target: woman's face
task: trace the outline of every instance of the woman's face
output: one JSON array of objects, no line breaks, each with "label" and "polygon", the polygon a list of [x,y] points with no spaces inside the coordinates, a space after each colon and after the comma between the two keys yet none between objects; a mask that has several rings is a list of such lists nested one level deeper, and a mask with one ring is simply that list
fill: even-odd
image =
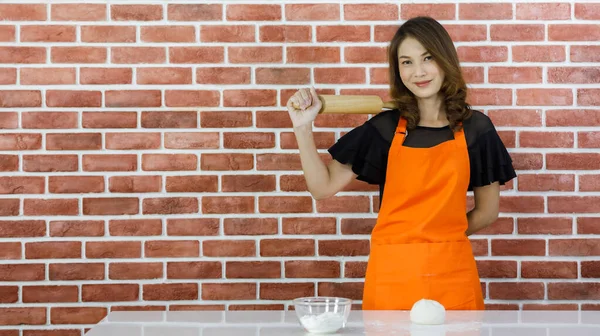
[{"label": "woman's face", "polygon": [[403,40],[398,49],[399,74],[404,85],[418,98],[426,99],[437,96],[444,80],[444,73],[426,49],[417,40],[412,37],[408,37]]}]

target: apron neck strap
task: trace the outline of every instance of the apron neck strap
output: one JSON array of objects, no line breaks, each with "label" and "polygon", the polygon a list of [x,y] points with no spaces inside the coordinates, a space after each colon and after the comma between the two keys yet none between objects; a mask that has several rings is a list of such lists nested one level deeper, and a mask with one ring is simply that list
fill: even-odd
[{"label": "apron neck strap", "polygon": [[[404,117],[400,117],[400,119],[397,126],[396,131],[397,134],[402,134],[405,139],[408,134],[406,127],[407,129],[407,119]],[[455,138],[464,136],[463,127],[462,127],[456,132],[455,133]],[[459,122],[458,125],[462,126],[462,122]]]}]

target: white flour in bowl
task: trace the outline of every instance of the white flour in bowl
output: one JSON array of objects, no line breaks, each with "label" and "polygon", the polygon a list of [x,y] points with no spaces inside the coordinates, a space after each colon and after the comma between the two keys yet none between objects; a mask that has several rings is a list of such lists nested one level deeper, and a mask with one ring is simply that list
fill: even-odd
[{"label": "white flour in bowl", "polygon": [[342,314],[331,312],[326,312],[319,315],[309,315],[301,317],[301,323],[309,332],[314,333],[332,333],[337,331],[343,326],[344,322],[344,317]]}]

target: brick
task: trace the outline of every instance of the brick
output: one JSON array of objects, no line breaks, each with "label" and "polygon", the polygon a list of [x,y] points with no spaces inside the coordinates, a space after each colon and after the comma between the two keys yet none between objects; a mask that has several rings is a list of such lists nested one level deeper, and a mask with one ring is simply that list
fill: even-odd
[{"label": "brick", "polygon": [[490,299],[515,300],[537,300],[544,299],[545,290],[544,288],[544,284],[540,282],[514,283],[507,283],[494,282],[489,284],[489,295]]},{"label": "brick", "polygon": [[600,89],[578,89],[577,92],[577,101],[578,105],[583,106],[596,106],[600,104]]},{"label": "brick", "polygon": [[512,60],[515,62],[562,62],[566,60],[566,52],[564,46],[553,46],[525,45],[516,45],[512,47]]},{"label": "brick", "polygon": [[172,214],[195,213],[199,212],[198,199],[194,197],[165,197],[161,198],[147,198],[143,200],[143,214]]},{"label": "brick", "polygon": [[240,196],[236,197],[216,196],[206,196],[202,198],[202,213],[207,214],[216,214],[239,213],[254,213],[255,201],[254,196]]},{"label": "brick", "polygon": [[222,267],[221,262],[215,261],[207,261],[203,262],[167,262],[167,279],[217,279],[222,277]]},{"label": "brick", "polygon": [[477,265],[479,276],[482,278],[517,278],[517,270],[518,266],[516,261],[504,260],[477,260]]},{"label": "brick", "polygon": [[13,107],[41,107],[41,92],[34,90],[3,90],[0,94],[0,108]]},{"label": "brick", "polygon": [[3,199],[1,200],[0,201],[0,216],[18,216],[20,213],[20,200],[18,199]]},{"label": "brick", "polygon": [[512,19],[513,15],[512,9],[512,5],[509,3],[459,3],[459,20],[505,20]]},{"label": "brick", "polygon": [[286,21],[340,21],[340,8],[339,4],[330,3],[332,4],[286,4],[284,9],[285,13]]},{"label": "brick", "polygon": [[497,256],[545,256],[546,244],[545,240],[536,239],[494,239],[492,242],[492,255]]},{"label": "brick", "polygon": [[106,107],[161,107],[161,94],[160,90],[107,90],[105,93]]},{"label": "brick", "polygon": [[340,278],[340,263],[337,261],[309,261],[300,260],[296,261],[285,261],[285,278]]},{"label": "brick", "polygon": [[524,278],[557,279],[577,279],[578,275],[577,264],[576,262],[560,261],[522,261],[521,266],[521,277]]},{"label": "brick", "polygon": [[128,280],[151,279],[163,279],[163,263],[159,262],[146,262],[142,263],[132,262],[130,263],[110,263],[108,270],[108,278],[112,280]]},{"label": "brick", "polygon": [[518,234],[552,234],[556,235],[565,234],[572,234],[572,220],[569,218],[518,218]]},{"label": "brick", "polygon": [[[104,280],[105,276],[105,269],[103,263],[96,263],[87,262],[83,263],[58,263],[49,265],[49,280],[56,280],[60,281],[63,280],[67,281],[82,280]],[[85,247],[89,247],[89,245]]]},{"label": "brick", "polygon": [[600,233],[600,218],[596,217],[578,217],[577,220],[577,233],[580,234],[598,234],[599,231]]},{"label": "brick", "polygon": [[310,84],[310,68],[257,68],[255,72],[256,84]]},{"label": "brick", "polygon": [[163,84],[192,84],[192,68],[178,68],[143,68],[137,69],[137,75],[136,84],[148,84],[152,85]]},{"label": "brick", "polygon": [[263,175],[222,175],[222,191],[227,192],[260,192],[275,191],[276,185],[276,179],[274,175],[267,176]]},{"label": "brick", "polygon": [[44,193],[45,189],[45,181],[44,177],[26,176],[5,176],[0,178],[0,194],[40,194]]},{"label": "brick", "polygon": [[46,21],[47,15],[47,8],[46,4],[0,4],[0,17],[7,21]]},{"label": "brick", "polygon": [[[11,171],[18,171],[19,169],[19,159],[18,155],[0,155],[0,171],[4,172]],[[27,157],[29,156],[25,156],[23,157]],[[23,170],[27,171],[26,169]]]},{"label": "brick", "polygon": [[277,4],[272,5],[268,4],[226,4],[226,20],[231,21],[279,21],[282,17],[282,6]]},{"label": "brick", "polygon": [[182,241],[169,240],[167,241],[145,241],[145,257],[153,258],[168,257],[198,257],[200,252],[199,242],[191,240],[187,241],[182,240]]},{"label": "brick", "polygon": [[202,25],[200,28],[200,42],[222,42],[226,43],[241,42],[256,42],[255,33],[255,25]]},{"label": "brick", "polygon": [[204,300],[255,300],[257,297],[257,285],[254,283],[225,283],[219,284],[207,283],[203,283],[201,289],[202,294],[201,297]]},{"label": "brick", "polygon": [[[483,41],[487,40],[487,28],[485,25],[475,24],[462,24],[458,25],[454,24],[444,24],[444,27],[449,34],[451,38],[454,42],[462,42]],[[437,4],[447,6],[450,4]]]},{"label": "brick", "polygon": [[226,278],[231,279],[250,279],[281,278],[281,263],[278,261],[251,261],[247,262],[239,261],[228,261],[226,264]]},{"label": "brick", "polygon": [[597,78],[600,78],[600,70],[594,67],[548,67],[548,83],[561,83],[584,84],[592,84],[597,82]]},{"label": "brick", "polygon": [[0,223],[0,237],[6,238],[29,237],[42,237],[46,235],[46,226],[45,221],[41,220],[2,220]]},{"label": "brick", "polygon": [[575,3],[574,8],[575,19],[582,20],[600,20],[600,4],[596,3]]},{"label": "brick", "polygon": [[141,124],[143,128],[197,128],[197,119],[198,113],[194,111],[172,111],[174,112],[166,111],[143,111],[141,118]]},{"label": "brick", "polygon": [[596,278],[600,277],[600,263],[597,261],[582,261],[581,264],[581,274],[583,278]]},{"label": "brick", "polygon": [[86,242],[86,258],[141,258],[141,246],[140,242],[128,241],[117,241],[113,242]]},{"label": "brick", "polygon": [[42,325],[46,323],[46,307],[5,307],[0,309],[0,325],[6,326],[7,325]]},{"label": "brick", "polygon": [[81,41],[89,43],[131,43],[136,42],[136,26],[106,26],[81,26]]},{"label": "brick", "polygon": [[229,306],[229,310],[232,311],[242,311],[247,310],[254,311],[273,310],[280,311],[285,309],[285,308],[284,304],[260,304],[256,305],[252,304],[242,304],[238,305],[232,304],[230,305]]},{"label": "brick", "polygon": [[537,109],[494,109],[488,111],[487,115],[492,121],[495,126],[511,126],[534,127],[542,127],[541,110]]},{"label": "brick", "polygon": [[492,41],[544,41],[545,37],[545,28],[543,24],[493,24],[490,28],[490,37]]},{"label": "brick", "polygon": [[224,47],[169,47],[169,59],[170,63],[200,64],[205,63],[211,64],[216,63],[224,63]]},{"label": "brick", "polygon": [[573,45],[570,49],[570,58],[571,62],[600,62],[600,46],[588,45],[583,45],[579,46]]},{"label": "brick", "polygon": [[499,62],[503,62],[508,61],[508,48],[503,46],[458,46],[457,49],[458,56],[461,62],[478,62],[482,63]]},{"label": "brick", "polygon": [[260,293],[259,297],[263,300],[291,300],[295,298],[300,297],[314,296],[315,288],[314,283],[260,283]]},{"label": "brick", "polygon": [[212,240],[210,241],[204,241],[202,246],[203,256],[216,257],[250,257],[256,255],[256,243],[252,240],[228,241],[216,240]]},{"label": "brick", "polygon": [[140,132],[124,133],[121,132],[117,133],[105,133],[105,148],[108,149],[122,150],[133,149],[139,150],[152,149],[159,149],[161,141],[161,133],[144,133]]},{"label": "brick", "polygon": [[598,239],[572,238],[574,239],[550,239],[548,244],[549,246],[549,256],[595,256],[600,255],[600,240]]},{"label": "brick", "polygon": [[548,24],[548,41],[600,41],[600,27],[596,24]]},{"label": "brick", "polygon": [[[192,305],[179,305],[173,304],[169,306],[169,310],[172,311],[204,311],[209,310],[224,311],[225,309],[225,305],[214,304]],[[230,305],[230,311],[232,306],[233,305]]]},{"label": "brick", "polygon": [[218,21],[222,20],[223,14],[223,4],[168,4],[167,11],[167,18],[171,21],[191,21],[195,22],[202,21]]},{"label": "brick", "polygon": [[259,196],[259,212],[264,213],[307,213],[312,212],[313,207],[312,205],[312,197],[284,196]]},{"label": "brick", "polygon": [[162,223],[160,219],[129,219],[125,220],[109,220],[109,234],[112,236],[154,236],[162,234]]},{"label": "brick", "polygon": [[79,213],[78,199],[24,199],[23,204],[23,214],[30,216],[54,216],[63,215],[61,216],[76,215],[80,214]]},{"label": "brick", "polygon": [[167,176],[166,181],[166,192],[218,192],[218,177],[216,176],[201,175],[195,176],[185,175],[187,176]]},{"label": "brick", "polygon": [[72,25],[27,25],[25,26],[21,26],[20,37],[20,42],[76,42],[76,27]]},{"label": "brick", "polygon": [[139,284],[82,284],[82,302],[112,302],[135,301],[139,300]]},{"label": "brick", "polygon": [[29,129],[59,129],[78,128],[78,116],[76,112],[22,112],[22,127]]},{"label": "brick", "polygon": [[420,16],[429,16],[437,20],[454,20],[456,17],[455,13],[456,11],[456,4],[402,4],[400,11],[401,15],[401,19],[407,20],[413,17]]},{"label": "brick", "polygon": [[141,29],[141,42],[154,42],[158,43],[167,42],[171,43],[186,42],[192,42],[196,41],[196,34],[194,26],[143,26]]},{"label": "brick", "polygon": [[0,42],[15,42],[16,40],[16,30],[15,26],[11,25],[4,25],[0,26]]},{"label": "brick", "polygon": [[201,169],[211,171],[232,171],[249,170],[253,168],[254,164],[253,154],[235,153],[224,153],[222,154],[202,154],[201,159]]},{"label": "brick", "polygon": [[45,264],[33,264],[29,263],[27,264],[6,264],[0,265],[0,281],[39,281],[45,279]]},{"label": "brick", "polygon": [[51,193],[96,193],[103,192],[105,189],[103,176],[48,176],[48,191]]},{"label": "brick", "polygon": [[275,106],[277,99],[277,93],[275,90],[259,89],[254,90],[224,90],[223,96],[224,102],[224,106],[231,107],[239,107],[262,106]]},{"label": "brick", "polygon": [[164,148],[183,149],[214,149],[219,148],[219,134],[215,132],[192,133],[184,132],[165,133],[164,140]]},{"label": "brick", "polygon": [[344,276],[346,278],[364,278],[366,275],[367,262],[357,261],[358,262],[351,261],[347,261],[346,263],[345,261]]},{"label": "brick", "polygon": [[287,63],[303,63],[301,64],[310,63],[339,63],[341,58],[340,55],[340,47],[292,47],[294,46],[285,48],[287,53],[286,58]]},{"label": "brick", "polygon": [[600,297],[600,283],[548,283],[548,300],[598,300]]},{"label": "brick", "polygon": [[[92,84],[96,85],[109,84],[132,84],[132,68],[123,68],[80,68],[80,84]],[[88,112],[84,112],[84,116],[85,114]]]},{"label": "brick", "polygon": [[508,84],[513,83],[517,84],[522,83],[542,83],[542,67],[490,67],[488,71],[488,79],[489,83],[503,83]]},{"label": "brick", "polygon": [[115,21],[154,21],[163,19],[162,9],[162,5],[111,5],[111,19]]},{"label": "brick", "polygon": [[335,234],[336,230],[336,224],[334,218],[327,218],[323,217],[313,218],[306,218],[302,217],[298,218],[287,218],[287,217],[282,220],[282,231],[285,234]]},{"label": "brick", "polygon": [[519,191],[575,191],[575,175],[559,174],[519,174]]},{"label": "brick", "polygon": [[312,30],[310,26],[290,25],[265,25],[259,27],[259,42],[278,42],[282,43],[285,42],[289,43],[308,42],[312,41]]},{"label": "brick", "polygon": [[600,111],[596,110],[576,109],[568,109],[562,110],[546,110],[546,126],[593,126],[600,122]]},{"label": "brick", "polygon": [[165,105],[169,107],[195,107],[199,106],[208,107],[217,107],[220,103],[220,92],[215,90],[165,90]]},{"label": "brick", "polygon": [[600,190],[600,175],[595,175],[587,174],[585,175],[579,175],[579,191],[596,191]]},{"label": "brick", "polygon": [[51,21],[105,21],[107,16],[107,8],[106,4],[87,4],[83,3],[71,4],[66,3],[62,4],[57,3],[51,5]]},{"label": "brick", "polygon": [[102,198],[83,198],[83,214],[88,215],[133,215],[139,213],[139,200],[135,197],[106,197]]},{"label": "brick", "polygon": [[[4,85],[7,84],[16,84],[17,74],[17,69],[15,68],[0,68],[0,84]],[[4,128],[8,128],[7,127],[2,123],[0,127]],[[3,115],[4,116],[0,118],[6,118],[6,115]],[[12,127],[10,128],[16,128],[16,126]],[[10,112],[6,112],[7,115]]]},{"label": "brick", "polygon": [[23,286],[23,294],[22,301],[25,303],[40,303],[63,302],[63,303],[70,302],[78,302],[79,291],[77,286]]},{"label": "brick", "polygon": [[316,37],[317,42],[366,42],[370,41],[370,27],[363,25],[338,25],[334,26],[317,26]]},{"label": "brick", "polygon": [[[344,58],[345,62],[350,63],[380,63],[384,64],[387,63],[387,50],[383,47],[346,47],[344,53]],[[360,68],[344,68],[347,70],[353,71],[361,70]],[[342,68],[331,68],[328,70],[339,69],[344,69]],[[315,71],[317,70],[322,71],[321,68],[316,68]],[[387,76],[387,67],[385,72]]]},{"label": "brick", "polygon": [[47,134],[46,139],[46,148],[50,150],[97,150],[102,149],[102,135],[99,133],[53,133],[51,134]]},{"label": "brick", "polygon": [[87,307],[54,307],[50,308],[50,313],[51,315],[50,320],[52,324],[95,324],[101,321],[107,314],[107,309],[102,307]]},{"label": "brick", "polygon": [[370,250],[370,245],[368,240],[349,240],[320,240],[318,243],[318,254],[322,256],[364,256],[369,254]]},{"label": "brick", "polygon": [[225,235],[272,235],[278,233],[278,226],[276,218],[225,218],[223,222],[223,231]]},{"label": "brick", "polygon": [[343,4],[344,14],[344,20],[350,21],[373,20],[384,20],[386,21],[399,19],[398,12],[398,6],[395,4]]},{"label": "brick", "polygon": [[160,192],[162,189],[162,180],[160,176],[113,176],[109,178],[109,191],[115,193],[135,193]]},{"label": "brick", "polygon": [[[18,300],[19,302],[19,287],[17,286],[0,286],[0,303],[17,303]],[[14,336],[18,336],[18,331],[15,332]],[[7,333],[9,331],[5,330],[3,332]],[[1,331],[0,335],[4,335]]]},{"label": "brick", "polygon": [[544,200],[542,197],[534,196],[501,196],[500,201],[500,212],[511,212],[530,213],[543,212],[544,206]]},{"label": "brick", "polygon": [[326,296],[345,297],[354,300],[360,300],[363,296],[363,292],[364,284],[361,282],[318,282],[317,293],[318,296]]},{"label": "brick", "polygon": [[192,170],[197,170],[197,157],[193,154],[144,154],[142,157],[142,169],[145,171],[169,171]]},{"label": "brick", "polygon": [[107,49],[104,47],[51,47],[51,63],[66,63],[71,64],[86,63],[84,64],[93,63],[105,63],[107,59]]},{"label": "brick", "polygon": [[329,198],[317,201],[316,204],[317,212],[322,213],[351,213],[370,212],[370,199],[366,196],[335,196]]},{"label": "brick", "polygon": [[234,148],[238,149],[243,148],[274,148],[275,144],[275,134],[270,132],[256,132],[250,134],[246,132],[228,132],[223,134],[223,142],[224,148]]},{"label": "brick", "polygon": [[162,47],[113,47],[111,50],[111,62],[118,64],[158,64],[166,62],[166,50]]},{"label": "brick", "polygon": [[598,206],[596,202],[598,201],[598,197],[584,197],[586,196],[578,197],[563,197],[558,196],[554,197],[548,197],[548,211],[552,213],[591,213],[600,211]]},{"label": "brick", "polygon": [[102,91],[64,90],[48,90],[46,93],[46,105],[49,107],[101,107],[102,103]]},{"label": "brick", "polygon": [[49,172],[56,171],[60,172],[77,171],[78,167],[78,162],[77,155],[72,155],[23,155],[23,170],[26,172]]},{"label": "brick", "polygon": [[362,84],[366,82],[365,68],[317,68],[314,72],[314,77],[315,83],[334,84],[340,84],[344,83],[353,84]]},{"label": "brick", "polygon": [[597,155],[597,153],[548,153],[546,156],[546,168],[551,170],[558,169],[562,170],[566,169],[571,170],[594,170],[599,169],[600,165],[600,155]]},{"label": "brick", "polygon": [[598,132],[579,132],[578,135],[578,147],[581,148],[600,148],[600,133]]},{"label": "brick", "polygon": [[556,106],[565,105],[571,105],[573,102],[573,95],[571,89],[551,89],[548,88],[544,89],[517,89],[517,105],[525,106],[530,105]]},{"label": "brick", "polygon": [[571,18],[571,9],[570,4],[566,3],[516,3],[516,20],[567,20]]},{"label": "brick", "polygon": [[75,242],[65,241],[55,242],[50,241],[46,242],[37,242],[25,243],[25,259],[50,259],[73,258],[81,258],[81,249],[82,245],[81,242]]},{"label": "brick", "polygon": [[104,236],[104,220],[86,220],[76,221],[62,220],[60,221],[50,221],[49,225],[50,229],[50,236],[55,237],[81,237]]},{"label": "brick", "polygon": [[137,170],[137,158],[135,154],[133,155],[126,154],[122,155],[83,155],[82,162],[83,167],[83,171],[133,171]]},{"label": "brick", "polygon": [[372,218],[344,218],[341,222],[341,227],[340,229],[342,234],[346,235],[363,234],[371,234],[372,231],[376,223],[376,219]]},{"label": "brick", "polygon": [[189,219],[181,218],[174,218],[172,219],[167,219],[167,235],[172,236],[215,236],[219,234],[220,226],[218,218],[193,218]]},{"label": "brick", "polygon": [[251,68],[247,67],[198,67],[196,70],[196,83],[201,84],[250,84]]},{"label": "brick", "polygon": [[32,150],[41,148],[41,134],[25,133],[18,134],[12,133],[7,133],[0,135],[0,150]]},{"label": "brick", "polygon": [[260,256],[264,257],[285,256],[315,256],[315,244],[313,239],[262,239],[260,242]]},{"label": "brick", "polygon": [[282,63],[283,59],[283,51],[282,47],[276,46],[262,46],[254,47],[250,46],[244,47],[228,47],[228,59],[230,63]]},{"label": "brick", "polygon": [[5,46],[0,48],[0,63],[25,64],[46,63],[46,49],[42,47],[23,47],[19,46],[15,47]]},{"label": "brick", "polygon": [[572,148],[574,145],[574,137],[573,133],[567,132],[547,132],[525,131],[521,131],[519,134],[519,141],[520,147],[549,148]]}]

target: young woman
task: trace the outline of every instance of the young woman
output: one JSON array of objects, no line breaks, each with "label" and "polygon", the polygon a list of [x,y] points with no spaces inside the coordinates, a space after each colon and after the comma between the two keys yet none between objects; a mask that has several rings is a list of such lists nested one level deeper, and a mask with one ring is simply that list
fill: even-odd
[{"label": "young woman", "polygon": [[[363,310],[409,310],[416,301],[424,298],[438,301],[449,310],[483,310],[484,305],[478,272],[468,236],[488,226],[496,220],[499,212],[499,187],[516,176],[511,159],[489,118],[466,103],[467,90],[453,42],[441,24],[429,17],[417,17],[407,21],[398,29],[389,46],[390,95],[398,108],[382,112],[340,138],[329,150],[333,159],[327,166],[320,160],[312,135],[312,123],[322,106],[314,88],[298,90],[289,100],[287,106],[299,147],[302,166],[309,191],[316,200],[334,195],[355,178],[380,186],[381,204],[376,224],[371,234],[371,249],[364,286]],[[467,213],[466,196],[468,189],[474,192],[475,208]]]}]

